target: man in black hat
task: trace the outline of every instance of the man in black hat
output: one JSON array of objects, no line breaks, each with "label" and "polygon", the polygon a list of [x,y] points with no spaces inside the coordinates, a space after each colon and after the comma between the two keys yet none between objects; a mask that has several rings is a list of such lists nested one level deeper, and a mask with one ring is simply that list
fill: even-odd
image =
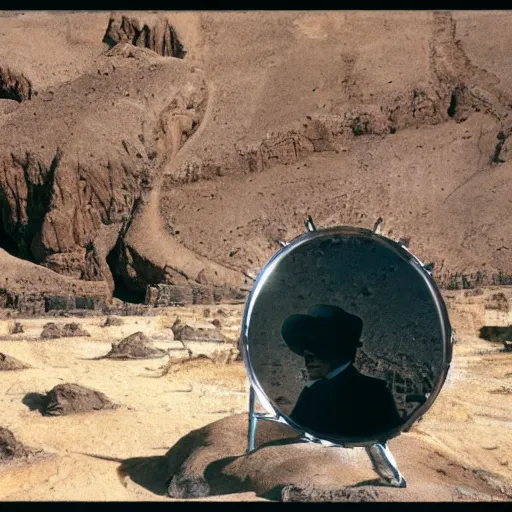
[{"label": "man in black hat", "polygon": [[363,346],[360,342],[363,324],[360,318],[345,311],[340,307],[328,305],[316,305],[309,309],[307,314],[298,314],[288,317],[282,325],[281,334],[288,347],[295,353],[304,357],[307,370],[312,381],[308,383],[301,393],[290,417],[297,424],[315,433],[333,437],[378,436],[400,425],[402,421],[398,413],[392,394],[385,381],[362,375],[353,365],[358,347]]}]

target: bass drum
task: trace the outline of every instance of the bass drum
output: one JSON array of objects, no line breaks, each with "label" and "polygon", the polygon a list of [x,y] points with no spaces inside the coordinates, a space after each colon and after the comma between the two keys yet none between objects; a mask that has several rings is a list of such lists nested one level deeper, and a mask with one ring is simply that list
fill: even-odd
[{"label": "bass drum", "polygon": [[351,227],[340,227],[304,233],[275,254],[260,273],[246,303],[242,326],[242,352],[250,381],[261,404],[267,412],[307,437],[344,446],[363,446],[390,439],[407,429],[430,408],[439,393],[447,375],[452,355],[451,329],[444,301],[428,270],[405,246],[368,230]]}]

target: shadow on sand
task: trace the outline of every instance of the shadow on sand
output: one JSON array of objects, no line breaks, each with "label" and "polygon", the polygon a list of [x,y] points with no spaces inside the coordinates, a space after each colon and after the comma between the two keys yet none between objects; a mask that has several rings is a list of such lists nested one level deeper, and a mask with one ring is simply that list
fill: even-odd
[{"label": "shadow on sand", "polygon": [[[183,474],[182,467],[185,461],[202,443],[198,443],[194,436],[189,435],[181,439],[163,456],[136,457],[127,459],[123,459],[86,453],[80,454],[100,459],[120,463],[117,469],[117,473],[124,486],[126,477],[136,484],[157,495],[188,499],[210,496],[217,496],[252,491],[250,481],[241,481],[239,478],[222,473],[225,467],[236,460],[239,456],[226,457],[210,462],[205,469],[202,476]],[[260,497],[272,500],[280,500],[282,485],[264,493]],[[297,438],[276,440],[258,446],[255,450],[259,450],[269,445],[282,445],[297,442]]]},{"label": "shadow on sand", "polygon": [[34,392],[31,392],[26,394],[22,400],[22,403],[28,407],[30,411],[38,411],[43,415],[45,410],[47,399],[46,395]]}]

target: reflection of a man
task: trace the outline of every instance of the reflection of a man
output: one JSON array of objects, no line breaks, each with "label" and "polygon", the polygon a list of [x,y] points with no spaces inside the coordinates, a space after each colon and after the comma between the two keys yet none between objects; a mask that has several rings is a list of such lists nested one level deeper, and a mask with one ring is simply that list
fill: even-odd
[{"label": "reflection of a man", "polygon": [[377,435],[399,425],[401,421],[391,392],[384,381],[362,375],[353,365],[360,342],[363,323],[359,317],[349,314],[339,307],[327,305],[317,305],[309,309],[307,314],[298,314],[288,317],[283,323],[281,333],[284,340],[292,351],[304,357],[307,370],[312,381],[308,383],[301,393],[290,417],[294,421],[301,426],[316,433],[332,436],[358,436]]}]

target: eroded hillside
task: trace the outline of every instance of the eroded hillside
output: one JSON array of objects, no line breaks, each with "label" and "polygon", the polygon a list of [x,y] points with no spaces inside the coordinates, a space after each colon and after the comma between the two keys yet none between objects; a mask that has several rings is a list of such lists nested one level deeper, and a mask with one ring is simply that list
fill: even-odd
[{"label": "eroded hillside", "polygon": [[[509,176],[510,172],[510,71],[506,64],[510,44],[503,29],[510,20],[508,13],[430,12],[292,12],[180,13],[142,11],[115,13],[27,13],[1,18],[0,57],[0,204],[2,209],[0,261],[13,272],[0,277],[0,289],[50,291],[44,277],[51,271],[65,293],[102,284],[106,298],[123,292],[142,302],[148,285],[226,287],[243,291],[280,244],[304,231],[303,219],[310,213],[319,227],[347,224],[371,228],[381,216],[384,236],[409,239],[409,247],[424,261],[434,262],[434,274],[440,285],[452,288],[488,284],[508,284],[512,273],[510,258]],[[21,280],[16,265],[30,267]],[[32,38],[20,39],[20,30],[30,31]]]}]

